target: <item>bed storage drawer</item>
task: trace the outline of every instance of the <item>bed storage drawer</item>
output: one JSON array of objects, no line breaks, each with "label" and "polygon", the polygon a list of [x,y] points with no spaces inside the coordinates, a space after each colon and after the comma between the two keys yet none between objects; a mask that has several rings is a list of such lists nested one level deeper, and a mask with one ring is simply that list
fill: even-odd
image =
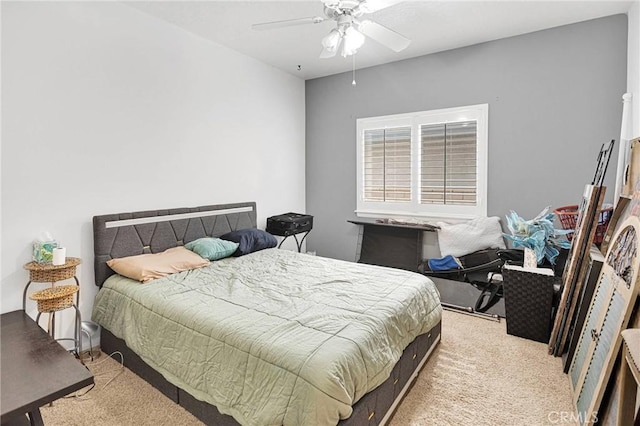
[{"label": "bed storage drawer", "polygon": [[283,236],[287,236],[309,231],[313,228],[313,216],[309,215],[289,212],[281,215],[274,216],[267,218],[267,222],[266,231],[274,235]]},{"label": "bed storage drawer", "polygon": [[153,386],[175,403],[179,403],[178,388],[168,382],[161,373],[155,370],[139,357],[134,351],[127,347],[123,340],[118,338],[105,328],[101,326],[100,337],[100,346],[102,351],[107,354],[111,354],[114,352],[121,352],[123,359],[123,364],[144,380]]}]

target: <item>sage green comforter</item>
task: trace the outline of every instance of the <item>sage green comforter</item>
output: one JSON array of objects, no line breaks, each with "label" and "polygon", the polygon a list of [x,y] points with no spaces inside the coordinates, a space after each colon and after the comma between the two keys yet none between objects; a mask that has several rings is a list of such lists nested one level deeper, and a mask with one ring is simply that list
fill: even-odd
[{"label": "sage green comforter", "polygon": [[312,256],[274,248],[244,256],[216,261],[207,267],[176,274],[144,284],[116,275],[106,281],[95,300],[92,319],[109,330],[168,380],[197,398],[213,404],[223,413],[230,414],[243,425],[334,425],[341,419],[349,417],[355,402],[386,379],[405,348],[415,337],[426,332],[441,319],[441,310],[438,293],[430,279],[415,273]]}]

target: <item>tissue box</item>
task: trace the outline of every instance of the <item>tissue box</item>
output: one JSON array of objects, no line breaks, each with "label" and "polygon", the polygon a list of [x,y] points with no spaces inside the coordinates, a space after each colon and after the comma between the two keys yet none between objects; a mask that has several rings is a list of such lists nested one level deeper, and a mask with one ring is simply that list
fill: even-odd
[{"label": "tissue box", "polygon": [[53,258],[53,251],[58,245],[56,241],[34,241],[33,246],[33,250],[32,257],[33,261],[38,263],[43,264],[51,263]]}]

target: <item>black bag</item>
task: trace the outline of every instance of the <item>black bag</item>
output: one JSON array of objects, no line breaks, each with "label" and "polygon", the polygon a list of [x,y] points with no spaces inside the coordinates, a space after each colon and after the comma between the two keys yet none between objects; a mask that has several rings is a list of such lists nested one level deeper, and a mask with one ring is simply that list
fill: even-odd
[{"label": "black bag", "polygon": [[487,250],[470,254],[466,260],[467,264],[471,264],[479,262],[486,262],[478,266],[485,265],[480,270],[468,273],[466,277],[468,282],[481,291],[480,295],[476,301],[474,309],[477,312],[485,312],[499,301],[503,296],[504,290],[502,281],[493,281],[493,274],[501,274],[504,263],[522,263],[524,259],[524,251],[519,249],[504,249],[502,250],[488,250],[490,253],[481,253]]},{"label": "black bag", "polygon": [[501,273],[502,267],[506,261],[514,262],[522,262],[524,257],[523,251],[518,249],[486,249],[471,253],[467,255],[459,257],[462,268],[443,271],[430,271],[427,262],[422,263],[418,270],[425,275],[466,282],[477,288],[481,293],[476,301],[474,308],[476,312],[485,312],[499,301],[503,296],[503,289],[502,282],[493,280],[493,275]]},{"label": "black bag", "polygon": [[423,262],[418,268],[419,272],[425,275],[465,282],[480,281],[488,282],[486,278],[487,274],[494,272],[500,272],[502,266],[504,262],[498,255],[499,250],[495,249],[487,249],[474,252],[458,258],[463,268],[440,271],[431,271],[428,265],[428,261]]},{"label": "black bag", "polygon": [[465,272],[465,281],[472,283],[475,282],[489,283],[489,274],[495,273],[499,273],[504,262],[498,255],[499,250],[495,249],[485,249],[468,254],[459,258]]},{"label": "black bag", "polygon": [[503,296],[503,287],[502,282],[490,282],[485,284],[477,283],[472,283],[475,287],[483,290],[476,301],[474,309],[477,312],[485,312],[490,308],[496,304]]},{"label": "black bag", "polygon": [[267,218],[267,222],[266,231],[274,235],[283,236],[288,236],[309,231],[313,228],[313,216],[309,215],[294,213],[291,212],[280,215]]}]

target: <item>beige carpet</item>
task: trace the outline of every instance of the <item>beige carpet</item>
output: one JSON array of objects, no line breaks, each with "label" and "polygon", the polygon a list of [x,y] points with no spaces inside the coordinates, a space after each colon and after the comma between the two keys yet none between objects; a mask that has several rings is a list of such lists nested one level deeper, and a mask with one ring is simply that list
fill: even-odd
[{"label": "beige carpet", "polygon": [[[400,406],[391,422],[391,426],[416,425],[535,425],[558,424],[561,412],[570,412],[572,408],[568,377],[562,373],[561,359],[547,355],[546,345],[506,334],[504,320],[500,323],[461,314],[444,311],[442,341],[421,373],[409,394]],[[117,373],[118,364],[103,355],[88,366],[96,375],[96,387],[84,396],[59,400],[51,407],[42,407],[42,414],[46,425],[201,425],[199,421],[126,369],[105,386]]]},{"label": "beige carpet", "polygon": [[562,412],[572,413],[571,393],[568,376],[562,373],[562,359],[547,355],[547,345],[506,334],[506,324],[504,320],[499,323],[462,314],[444,311],[441,344],[422,371],[408,395],[404,399],[391,422],[391,426],[412,425],[537,425],[558,424]]}]

